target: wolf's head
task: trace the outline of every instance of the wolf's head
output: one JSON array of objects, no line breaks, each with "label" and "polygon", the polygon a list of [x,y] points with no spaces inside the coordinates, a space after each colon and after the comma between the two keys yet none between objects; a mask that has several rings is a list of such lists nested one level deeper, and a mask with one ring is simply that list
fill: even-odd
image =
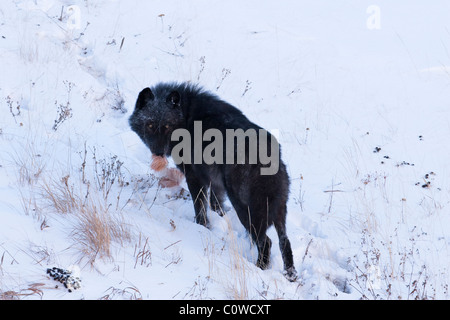
[{"label": "wolf's head", "polygon": [[179,92],[173,88],[162,86],[151,89],[147,87],[141,91],[138,97],[133,114],[129,117],[129,123],[131,127],[138,135],[154,155],[161,156],[170,156],[172,147],[171,139],[171,135],[174,130],[181,127],[184,123],[184,119],[181,107],[181,96]]}]

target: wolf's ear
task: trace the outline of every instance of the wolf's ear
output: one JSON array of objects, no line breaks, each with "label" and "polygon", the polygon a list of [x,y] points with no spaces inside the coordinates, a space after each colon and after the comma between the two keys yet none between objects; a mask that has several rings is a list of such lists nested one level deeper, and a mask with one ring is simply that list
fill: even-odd
[{"label": "wolf's ear", "polygon": [[154,96],[150,88],[147,87],[140,92],[136,103],[136,109],[141,109],[145,106],[147,101],[155,99],[154,98]]},{"label": "wolf's ear", "polygon": [[173,106],[175,106],[180,107],[181,97],[178,91],[172,91],[168,96],[166,100],[167,102],[173,104]]}]

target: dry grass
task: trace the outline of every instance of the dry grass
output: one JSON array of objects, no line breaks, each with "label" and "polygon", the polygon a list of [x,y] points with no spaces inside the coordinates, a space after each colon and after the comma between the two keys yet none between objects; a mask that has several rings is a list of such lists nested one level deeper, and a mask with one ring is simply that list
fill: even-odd
[{"label": "dry grass", "polygon": [[148,237],[145,238],[145,242],[142,246],[143,239],[141,234],[138,242],[135,246],[134,254],[135,260],[134,269],[139,263],[139,265],[149,267],[152,263],[152,255],[148,242]]},{"label": "dry grass", "polygon": [[22,143],[17,145],[12,154],[10,154],[11,159],[17,168],[18,175],[17,179],[21,187],[28,185],[32,186],[38,181],[45,169],[45,162],[42,157],[41,153],[38,152],[36,148],[36,142],[29,137],[26,143]]},{"label": "dry grass", "polygon": [[53,209],[57,212],[61,214],[66,214],[75,212],[83,208],[82,198],[74,191],[74,187],[69,185],[69,180],[70,176],[67,175],[58,181],[54,179],[48,181],[45,179],[42,180],[41,189],[41,196],[49,205]]},{"label": "dry grass", "polygon": [[41,300],[43,296],[43,289],[47,289],[49,288],[44,286],[46,285],[42,283],[33,283],[28,285],[26,289],[21,289],[18,291],[11,290],[5,291],[0,291],[0,300],[20,300],[27,297],[32,296],[38,296]]},{"label": "dry grass", "polygon": [[138,289],[134,286],[132,285],[123,289],[119,289],[117,288],[111,287],[106,290],[106,294],[99,299],[100,300],[112,300],[116,299],[137,300],[143,300],[142,295]]},{"label": "dry grass", "polygon": [[113,242],[123,245],[126,242],[130,241],[131,235],[128,224],[118,217],[111,215],[103,205],[90,202],[80,207],[76,214],[77,220],[71,235],[82,254],[80,260],[87,258],[89,264],[93,265],[97,258],[104,259],[112,259],[111,247]]},{"label": "dry grass", "polygon": [[237,300],[249,300],[248,280],[250,276],[249,274],[251,270],[249,267],[249,262],[244,253],[244,251],[237,240],[233,234],[230,238],[230,242],[229,249],[230,254],[229,275],[230,275],[228,287],[228,293],[232,299]]},{"label": "dry grass", "polygon": [[[67,233],[74,243],[73,248],[78,249],[81,254],[79,260],[85,260],[91,265],[98,259],[112,259],[112,244],[122,245],[131,239],[130,225],[125,222],[121,213],[124,206],[119,206],[121,190],[129,184],[123,181],[121,169],[122,164],[115,155],[99,160],[94,147],[93,156],[93,171],[90,176],[86,170],[86,160],[88,151],[85,145],[83,162],[79,171],[69,167],[62,167],[52,168],[52,171],[46,170],[46,165],[53,157],[46,149],[46,145],[39,144],[35,137],[28,136],[26,142],[14,149],[11,155],[11,161],[17,169],[18,192],[20,193],[23,211],[37,219],[41,229],[46,229],[52,223],[49,217],[55,214],[68,220],[64,224],[73,228]],[[109,200],[114,195],[116,204],[112,205]],[[38,145],[43,149],[38,151]]]},{"label": "dry grass", "polygon": [[112,254],[111,249],[113,242],[122,245],[126,242],[130,241],[131,235],[130,226],[124,220],[120,212],[111,212],[107,200],[103,198],[101,191],[95,190],[91,190],[89,182],[84,184],[80,182],[77,187],[71,183],[70,176],[68,175],[60,179],[42,179],[40,186],[40,191],[42,199],[46,202],[47,208],[52,210],[59,214],[69,215],[68,219],[75,218],[71,224],[73,229],[70,233],[70,237],[75,243],[74,247],[78,249],[81,255],[78,261],[87,260],[87,264],[92,266],[97,259],[112,259]]},{"label": "dry grass", "polygon": [[[221,280],[224,282],[224,287],[228,296],[234,300],[246,300],[250,299],[249,294],[249,280],[253,276],[250,274],[254,269],[254,265],[248,258],[243,247],[245,244],[237,238],[229,217],[226,213],[223,217],[227,223],[228,235],[227,244],[228,242],[228,256],[229,260],[224,269],[222,269],[218,263],[214,261],[210,261],[209,263],[214,270],[220,276],[226,275],[226,278]],[[210,255],[209,260],[214,259],[215,255],[215,247],[210,245],[213,251]],[[219,251],[222,252],[223,248]]]}]

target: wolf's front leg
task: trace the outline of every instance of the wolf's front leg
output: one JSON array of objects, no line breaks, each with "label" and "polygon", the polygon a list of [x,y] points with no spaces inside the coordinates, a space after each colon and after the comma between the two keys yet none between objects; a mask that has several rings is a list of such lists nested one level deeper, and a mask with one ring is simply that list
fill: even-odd
[{"label": "wolf's front leg", "polygon": [[198,224],[208,227],[209,221],[208,223],[207,214],[208,203],[207,192],[207,185],[202,182],[191,170],[186,170],[185,173],[186,181],[193,201],[195,213],[195,219]]},{"label": "wolf's front leg", "polygon": [[216,212],[221,216],[223,216],[225,212],[229,209],[224,204],[225,195],[225,191],[223,187],[219,186],[211,186],[210,189],[210,206],[212,210]]}]

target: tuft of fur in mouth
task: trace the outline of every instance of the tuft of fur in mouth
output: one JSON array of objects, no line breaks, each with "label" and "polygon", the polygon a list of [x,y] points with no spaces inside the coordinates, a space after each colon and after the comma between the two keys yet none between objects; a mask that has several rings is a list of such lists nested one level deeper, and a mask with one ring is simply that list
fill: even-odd
[{"label": "tuft of fur in mouth", "polygon": [[166,168],[168,164],[168,160],[164,157],[160,156],[152,155],[152,159],[151,168],[152,169],[159,172]]},{"label": "tuft of fur in mouth", "polygon": [[166,157],[160,156],[152,155],[151,169],[161,173],[162,175],[159,182],[160,186],[164,188],[169,188],[178,186],[183,181],[184,176],[182,172],[175,168],[167,168],[168,164],[168,161]]}]

